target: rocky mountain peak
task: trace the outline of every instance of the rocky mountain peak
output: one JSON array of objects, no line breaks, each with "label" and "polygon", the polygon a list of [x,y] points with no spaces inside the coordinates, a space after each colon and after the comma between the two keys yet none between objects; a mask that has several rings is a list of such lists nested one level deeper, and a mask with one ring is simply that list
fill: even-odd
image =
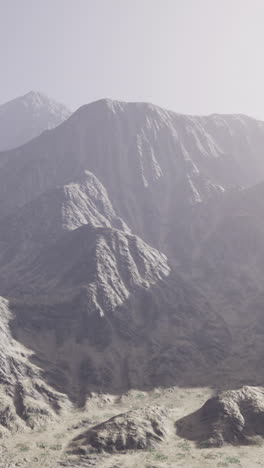
[{"label": "rocky mountain peak", "polygon": [[26,94],[10,101],[0,106],[0,151],[7,150],[22,145],[27,142],[38,136],[45,130],[54,128],[60,124],[71,115],[71,111],[65,106],[51,99],[44,94],[36,91],[31,91]]}]

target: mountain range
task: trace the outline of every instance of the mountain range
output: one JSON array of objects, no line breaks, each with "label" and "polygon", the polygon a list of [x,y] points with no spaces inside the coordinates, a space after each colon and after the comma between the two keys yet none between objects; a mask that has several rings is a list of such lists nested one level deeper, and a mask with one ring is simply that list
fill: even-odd
[{"label": "mountain range", "polygon": [[[0,107],[0,239],[1,351],[1,378],[5,403],[0,410],[0,423],[4,432],[14,426],[35,427],[73,406],[81,409],[93,391],[118,395],[133,389],[149,390],[159,387],[196,385],[234,388],[240,381],[250,385],[263,385],[262,371],[258,367],[264,351],[263,283],[264,279],[264,123],[243,115],[214,115],[202,117],[180,115],[147,103],[126,103],[105,99],[84,106],[73,113],[38,93],[31,93]],[[222,377],[228,368],[232,381],[223,383]]]}]

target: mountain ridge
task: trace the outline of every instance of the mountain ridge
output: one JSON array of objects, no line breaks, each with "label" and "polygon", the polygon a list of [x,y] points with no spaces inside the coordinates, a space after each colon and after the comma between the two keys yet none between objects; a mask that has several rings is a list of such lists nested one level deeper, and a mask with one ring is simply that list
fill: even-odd
[{"label": "mountain ridge", "polygon": [[[204,387],[222,387],[221,377],[227,368],[231,375],[228,385],[233,386],[239,377],[238,353],[246,367],[248,345],[254,341],[250,354],[251,363],[256,364],[263,350],[263,329],[256,324],[261,323],[261,290],[264,279],[262,184],[264,177],[264,124],[244,116],[212,116],[204,117],[182,116],[149,104],[125,103],[108,100],[102,100],[82,107],[56,128],[43,133],[23,146],[0,154],[0,294],[8,309],[5,334],[15,347],[26,349],[29,369],[34,369],[32,380],[36,388],[45,388],[44,392],[31,393],[33,400],[42,399],[49,407],[42,420],[54,417],[54,398],[61,402],[60,412],[66,407],[84,408],[93,394],[110,393],[117,396],[133,389],[150,392],[155,388],[185,387],[200,384]],[[11,408],[28,392],[15,380],[7,384]],[[41,426],[42,415],[32,417]],[[250,324],[246,313],[252,309]]]}]

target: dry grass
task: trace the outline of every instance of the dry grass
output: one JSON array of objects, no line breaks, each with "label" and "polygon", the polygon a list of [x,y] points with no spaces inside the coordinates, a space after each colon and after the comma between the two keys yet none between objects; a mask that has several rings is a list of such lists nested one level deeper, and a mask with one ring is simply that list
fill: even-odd
[{"label": "dry grass", "polygon": [[2,439],[0,443],[1,456],[0,467],[5,468],[19,466],[25,468],[55,468],[59,466],[59,460],[68,459],[65,450],[71,439],[89,427],[88,422],[84,428],[81,424],[78,429],[74,429],[82,421],[86,419],[91,421],[91,427],[95,420],[102,421],[110,417],[133,408],[137,408],[140,402],[142,406],[154,404],[160,404],[170,409],[171,421],[171,430],[168,440],[162,444],[155,450],[137,452],[133,451],[126,454],[103,456],[98,463],[98,468],[143,468],[152,467],[163,468],[256,468],[263,466],[264,452],[264,446],[261,438],[256,446],[240,447],[226,446],[220,449],[198,449],[192,441],[182,439],[175,433],[174,422],[178,419],[199,408],[212,394],[211,390],[207,388],[188,389],[175,388],[166,390],[159,390],[147,393],[131,392],[126,397],[119,399],[110,399],[109,403],[102,403],[96,399],[88,404],[85,412],[71,411],[59,422],[54,422],[46,429],[24,433],[18,433],[9,438]]}]

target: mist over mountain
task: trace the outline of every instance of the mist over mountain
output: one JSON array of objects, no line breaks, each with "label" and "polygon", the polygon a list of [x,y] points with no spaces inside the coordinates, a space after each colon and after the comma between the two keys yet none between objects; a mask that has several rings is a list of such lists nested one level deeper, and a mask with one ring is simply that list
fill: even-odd
[{"label": "mist over mountain", "polygon": [[[263,385],[262,370],[257,368],[264,351],[263,337],[264,225],[263,199],[264,161],[264,123],[242,115],[214,115],[202,117],[180,115],[146,103],[126,103],[105,99],[82,107],[73,114],[38,95],[31,93],[6,106],[10,113],[13,106],[28,113],[34,123],[35,135],[24,137],[29,140],[46,128],[50,129],[22,146],[0,153],[0,287],[4,341],[2,362],[6,361],[11,349],[14,354],[13,366],[2,366],[2,384],[8,400],[0,412],[0,425],[10,431],[9,419],[2,417],[8,404],[15,426],[29,428],[41,426],[49,419],[54,420],[70,408],[84,408],[93,393],[119,396],[134,389],[148,392],[158,388],[194,386],[213,387],[229,390],[240,384]],[[0,145],[14,147],[18,141],[16,121],[4,119],[3,105],[0,109]],[[44,412],[37,411],[39,400],[45,408]],[[227,371],[231,377],[228,383],[223,378]],[[22,114],[17,113],[17,119],[23,122]]]},{"label": "mist over mountain", "polygon": [[54,128],[59,125],[72,114],[64,105],[57,102],[38,92],[31,91],[25,95],[12,100],[4,104],[0,105],[0,151],[6,150],[20,146],[38,136],[44,131]]}]

